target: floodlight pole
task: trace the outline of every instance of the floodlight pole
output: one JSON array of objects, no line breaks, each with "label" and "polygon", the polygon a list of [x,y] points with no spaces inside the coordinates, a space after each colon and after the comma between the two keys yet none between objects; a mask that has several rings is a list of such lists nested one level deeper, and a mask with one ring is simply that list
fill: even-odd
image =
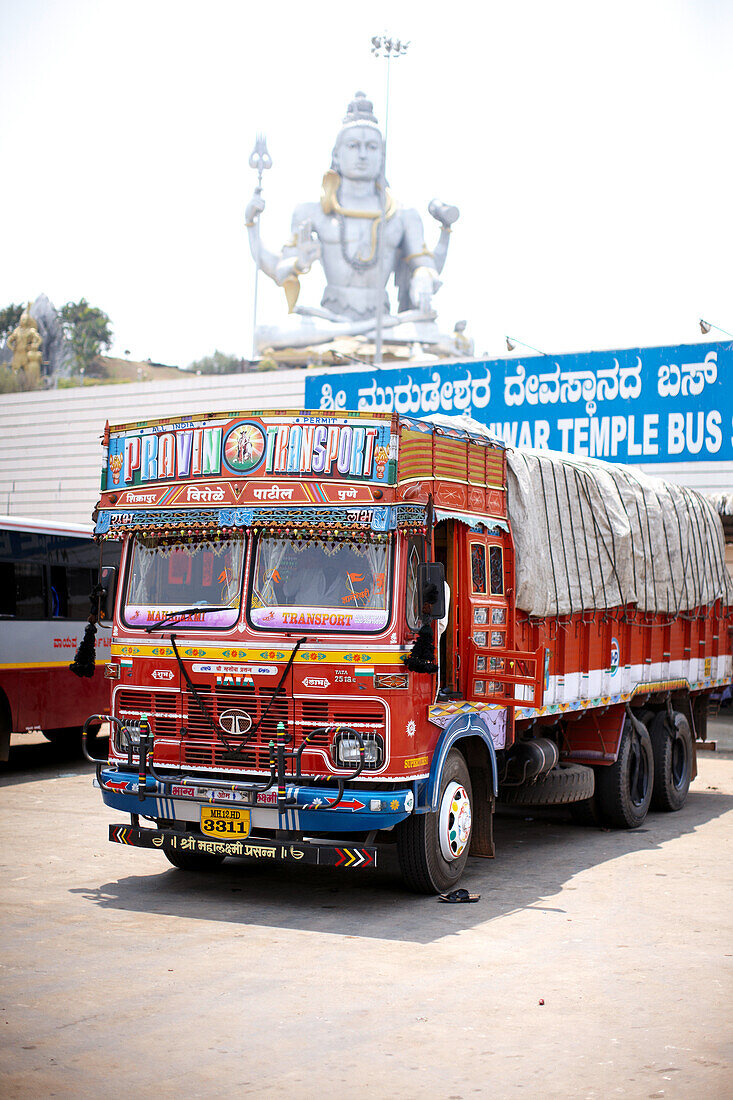
[{"label": "floodlight pole", "polygon": [[373,362],[375,366],[382,366],[382,342],[385,287],[383,283],[384,249],[384,241],[386,230],[386,210],[387,206],[386,187],[386,164],[389,118],[390,64],[393,57],[404,56],[410,43],[391,38],[386,35],[371,38],[371,52],[377,57],[384,56],[386,60],[386,81],[383,159],[380,185],[381,223],[377,247],[377,288],[375,349]]},{"label": "floodlight pole", "polygon": [[[258,182],[254,194],[259,197],[262,192],[262,181],[263,171],[272,167],[272,161],[267,149],[265,134],[260,132],[256,136],[256,142],[249,159],[249,166],[258,172]],[[255,224],[256,245],[255,252],[255,269],[253,315],[252,356],[253,362],[257,357],[256,334],[256,327],[258,296],[258,280],[260,265],[260,238],[259,215],[254,218]]]}]

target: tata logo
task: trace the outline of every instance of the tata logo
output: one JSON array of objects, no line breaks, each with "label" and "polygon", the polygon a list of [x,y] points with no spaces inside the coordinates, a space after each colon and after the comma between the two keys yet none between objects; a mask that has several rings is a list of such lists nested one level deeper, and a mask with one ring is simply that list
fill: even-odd
[{"label": "tata logo", "polygon": [[242,736],[248,732],[252,726],[252,719],[248,713],[239,709],[230,709],[223,712],[219,718],[219,724],[221,729],[227,734],[234,736]]},{"label": "tata logo", "polygon": [[310,688],[328,688],[330,685],[330,681],[324,677],[311,677],[313,676],[304,678],[303,683],[304,686]]},{"label": "tata logo", "polygon": [[154,670],[152,673],[152,678],[156,680],[163,681],[171,681],[174,677],[174,673],[169,670]]}]

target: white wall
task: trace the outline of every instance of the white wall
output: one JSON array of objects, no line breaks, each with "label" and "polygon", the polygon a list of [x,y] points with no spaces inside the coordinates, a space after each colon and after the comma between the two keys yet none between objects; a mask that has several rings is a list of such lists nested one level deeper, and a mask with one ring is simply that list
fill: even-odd
[{"label": "white wall", "polygon": [[90,524],[92,511],[98,499],[102,457],[101,440],[106,420],[113,424],[158,417],[210,412],[302,408],[304,393],[304,370],[263,372],[250,375],[201,376],[149,383],[110,385],[6,395],[0,396],[0,512],[26,517]]}]

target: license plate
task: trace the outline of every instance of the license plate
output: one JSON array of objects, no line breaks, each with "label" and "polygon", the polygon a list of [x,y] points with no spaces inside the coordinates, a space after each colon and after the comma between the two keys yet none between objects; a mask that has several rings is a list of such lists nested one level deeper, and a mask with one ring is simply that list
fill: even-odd
[{"label": "license plate", "polygon": [[251,815],[249,809],[239,807],[201,806],[201,831],[206,835],[222,839],[242,839],[249,836],[251,828]]}]

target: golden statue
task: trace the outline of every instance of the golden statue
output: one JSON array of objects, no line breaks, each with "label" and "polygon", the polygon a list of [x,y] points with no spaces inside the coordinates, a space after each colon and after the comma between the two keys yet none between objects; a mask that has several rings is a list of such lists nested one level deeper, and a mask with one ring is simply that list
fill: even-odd
[{"label": "golden statue", "polygon": [[40,381],[42,358],[42,340],[37,323],[30,313],[32,303],[29,302],[21,315],[18,327],[7,337],[7,345],[13,352],[11,367],[13,371],[23,371],[29,381],[36,386]]}]

